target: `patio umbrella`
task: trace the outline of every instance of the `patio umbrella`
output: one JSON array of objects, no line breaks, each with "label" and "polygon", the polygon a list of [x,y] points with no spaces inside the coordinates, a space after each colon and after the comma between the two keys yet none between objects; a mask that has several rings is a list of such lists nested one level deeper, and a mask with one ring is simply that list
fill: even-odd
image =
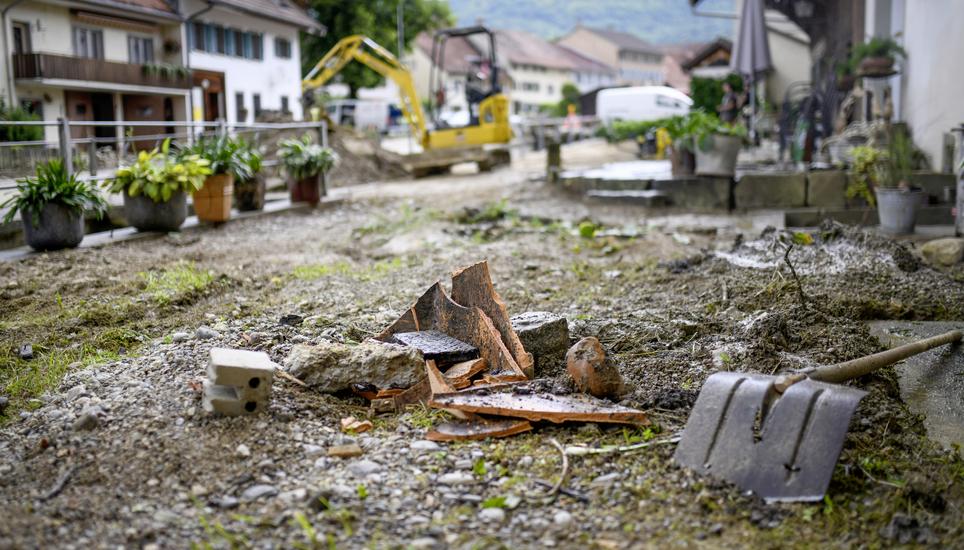
[{"label": "patio umbrella", "polygon": [[757,77],[772,68],[764,11],[764,0],[744,0],[739,25],[739,32],[732,63],[733,70],[744,76],[750,83],[750,98],[751,104],[750,133],[751,137],[755,137],[754,119],[752,115],[756,109],[756,91],[755,86]]}]

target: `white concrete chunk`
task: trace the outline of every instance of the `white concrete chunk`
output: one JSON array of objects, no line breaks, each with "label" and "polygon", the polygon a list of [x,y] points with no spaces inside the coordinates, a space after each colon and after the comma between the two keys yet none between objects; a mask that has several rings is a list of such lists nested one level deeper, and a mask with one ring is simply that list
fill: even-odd
[{"label": "white concrete chunk", "polygon": [[273,380],[273,375],[277,365],[271,361],[267,353],[223,348],[212,348],[210,352],[210,360],[208,370],[208,377],[215,385],[231,386],[253,390],[269,391]]},{"label": "white concrete chunk", "polygon": [[252,396],[234,387],[214,384],[210,381],[205,381],[204,385],[203,406],[206,411],[219,413],[229,416],[237,416],[257,413],[266,408],[268,403],[267,397],[263,395],[259,396]]}]

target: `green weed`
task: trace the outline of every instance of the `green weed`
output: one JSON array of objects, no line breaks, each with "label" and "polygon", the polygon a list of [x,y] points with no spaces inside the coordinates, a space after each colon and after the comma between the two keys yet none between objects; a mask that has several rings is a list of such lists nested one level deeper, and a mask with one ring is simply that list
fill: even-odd
[{"label": "green weed", "polygon": [[204,291],[214,280],[214,275],[212,271],[198,269],[192,262],[178,262],[172,267],[156,271],[142,272],[138,274],[145,284],[145,292],[159,305],[186,303]]}]

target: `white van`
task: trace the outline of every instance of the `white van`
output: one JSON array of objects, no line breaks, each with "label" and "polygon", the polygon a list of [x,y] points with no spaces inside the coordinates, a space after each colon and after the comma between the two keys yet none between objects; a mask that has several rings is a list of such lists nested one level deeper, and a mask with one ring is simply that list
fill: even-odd
[{"label": "white van", "polygon": [[692,99],[685,94],[673,88],[662,86],[640,86],[636,87],[611,88],[599,91],[596,98],[596,115],[605,126],[617,121],[641,121],[654,120],[671,116],[688,114],[693,103]]},{"label": "white van", "polygon": [[325,107],[329,117],[335,124],[348,126],[352,126],[359,130],[372,130],[382,133],[387,132],[390,113],[388,102],[373,100],[337,99],[326,102]]}]

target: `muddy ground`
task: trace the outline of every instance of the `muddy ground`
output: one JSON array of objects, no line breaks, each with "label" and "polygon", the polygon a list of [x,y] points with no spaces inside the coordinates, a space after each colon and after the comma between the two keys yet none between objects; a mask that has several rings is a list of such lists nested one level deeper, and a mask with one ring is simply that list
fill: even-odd
[{"label": "muddy ground", "polygon": [[[725,484],[695,475],[672,464],[673,444],[661,443],[680,430],[706,376],[720,370],[771,372],[853,358],[881,349],[862,323],[869,319],[964,320],[964,288],[957,273],[938,272],[918,262],[913,250],[852,228],[829,226],[805,235],[766,230],[746,218],[666,215],[583,203],[528,178],[535,161],[482,176],[460,176],[357,188],[348,202],[318,211],[247,220],[209,229],[96,249],[47,254],[0,266],[0,383],[9,401],[0,426],[0,547],[337,547],[342,548],[685,547],[960,546],[964,531],[964,460],[927,439],[921,423],[900,400],[891,368],[853,382],[869,392],[855,415],[826,499],[818,504],[766,504]],[[374,417],[375,430],[358,436],[339,433],[339,418],[367,413],[360,398],[317,394],[276,378],[271,407],[261,416],[227,419],[203,415],[199,392],[208,348],[219,345],[263,350],[282,363],[294,343],[361,340],[384,328],[435,280],[446,282],[451,269],[487,258],[496,286],[512,313],[546,309],[568,317],[573,338],[595,334],[614,358],[631,391],[622,403],[647,410],[655,424],[647,430],[603,425],[539,425],[533,432],[502,440],[437,445],[422,441],[426,430],[445,414],[424,409]],[[658,442],[642,452],[570,458],[568,486],[573,496],[544,497],[538,480],[557,481],[562,465],[551,438],[569,446]],[[366,449],[361,458],[341,459],[325,457],[327,447],[351,441]],[[572,391],[558,364],[539,373],[558,392]],[[287,313],[305,318],[297,327],[278,322]],[[30,343],[35,358],[20,359],[19,347]],[[789,245],[798,280],[783,261]]]}]

